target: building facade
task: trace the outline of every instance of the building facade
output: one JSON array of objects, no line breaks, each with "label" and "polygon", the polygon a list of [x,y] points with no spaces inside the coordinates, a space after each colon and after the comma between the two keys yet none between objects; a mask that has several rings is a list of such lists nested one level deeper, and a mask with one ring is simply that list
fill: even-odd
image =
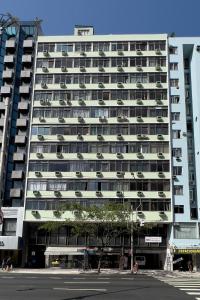
[{"label": "building facade", "polygon": [[[28,233],[26,245],[26,259],[44,267],[44,253],[47,266],[51,265],[51,259],[60,254],[66,266],[76,266],[77,252],[86,245],[85,237],[72,237],[69,228],[63,228],[50,234],[40,229],[40,225],[47,221],[63,221],[67,216],[67,212],[61,215],[56,212],[66,203],[80,203],[84,205],[99,204],[107,202],[131,203],[135,222],[140,220],[153,225],[149,230],[140,230],[134,237],[134,247],[135,255],[146,257],[147,267],[152,268],[164,267],[166,263],[166,254],[169,225],[172,221],[171,158],[168,74],[168,56],[167,35],[95,35],[92,27],[80,27],[75,28],[74,36],[38,36],[32,103],[30,138],[27,168],[27,177],[24,226]],[[108,266],[117,266],[122,246],[126,254],[130,254],[130,236],[116,238],[105,251],[109,256]],[[161,239],[157,242],[153,241],[145,242],[145,236],[155,236]],[[98,246],[97,240],[87,241],[89,249]]]},{"label": "building facade", "polygon": [[0,39],[1,39],[0,74],[1,93],[0,112],[0,128],[1,148],[0,169],[1,183],[0,187],[1,191],[1,209],[0,242],[0,259],[10,256],[12,256],[15,264],[21,264],[23,242],[22,238],[23,232],[24,204],[24,195],[26,172],[27,150],[29,127],[32,87],[32,80],[35,42],[37,35],[40,31],[39,21],[25,22],[20,21],[1,28]]}]

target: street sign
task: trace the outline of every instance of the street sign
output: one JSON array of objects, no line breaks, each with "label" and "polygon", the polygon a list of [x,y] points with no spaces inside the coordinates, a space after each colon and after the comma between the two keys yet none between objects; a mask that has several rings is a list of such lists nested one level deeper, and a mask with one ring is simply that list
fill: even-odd
[{"label": "street sign", "polygon": [[181,257],[173,261],[173,264],[175,264],[179,262],[185,260]]},{"label": "street sign", "polygon": [[156,236],[145,236],[145,243],[162,243],[162,237]]}]

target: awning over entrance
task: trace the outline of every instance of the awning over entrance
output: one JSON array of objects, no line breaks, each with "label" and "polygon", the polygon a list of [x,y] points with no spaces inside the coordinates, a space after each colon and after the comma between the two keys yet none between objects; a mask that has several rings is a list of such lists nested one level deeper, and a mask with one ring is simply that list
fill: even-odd
[{"label": "awning over entrance", "polygon": [[62,255],[73,255],[71,256],[78,255],[84,255],[84,252],[85,248],[69,247],[47,247],[45,252],[44,255],[53,255],[57,256]]}]

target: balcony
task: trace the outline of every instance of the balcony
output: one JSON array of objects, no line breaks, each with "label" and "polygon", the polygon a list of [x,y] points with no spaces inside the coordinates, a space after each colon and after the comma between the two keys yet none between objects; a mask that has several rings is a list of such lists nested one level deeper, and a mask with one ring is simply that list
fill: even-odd
[{"label": "balcony", "polygon": [[15,137],[15,144],[25,144],[26,142],[26,136],[22,135],[18,135],[16,136]]},{"label": "balcony", "polygon": [[13,70],[4,70],[3,73],[3,78],[6,79],[12,79],[13,75]]},{"label": "balcony", "polygon": [[14,62],[14,55],[5,55],[4,59],[4,63],[9,64],[13,64]]},{"label": "balcony", "polygon": [[31,38],[30,40],[24,40],[23,45],[24,48],[32,48],[34,44],[34,42]]},{"label": "balcony", "polygon": [[29,104],[28,102],[19,102],[18,105],[18,109],[24,111],[24,110],[28,110]]},{"label": "balcony", "polygon": [[15,45],[15,40],[7,40],[5,44],[5,46],[7,49],[10,48],[15,48],[16,44]]},{"label": "balcony", "polygon": [[20,75],[22,79],[23,78],[29,79],[31,76],[31,70],[22,70]]},{"label": "balcony", "polygon": [[5,124],[5,118],[0,118],[0,127],[4,126]]},{"label": "balcony", "polygon": [[22,58],[22,63],[27,64],[33,63],[32,62],[32,55],[23,55]]},{"label": "balcony", "polygon": [[27,119],[23,118],[19,118],[18,120],[17,118],[16,126],[19,127],[26,127],[27,125]]},{"label": "balcony", "polygon": [[16,153],[18,152],[14,153],[13,158],[14,161],[24,161],[25,157],[25,153],[21,152],[23,153]]},{"label": "balcony", "polygon": [[23,171],[21,170],[17,171],[12,171],[11,178],[14,179],[22,179],[23,177]]},{"label": "balcony", "polygon": [[0,111],[4,111],[5,109],[5,103],[4,102],[0,102]]},{"label": "balcony", "polygon": [[11,86],[2,86],[1,89],[1,94],[3,95],[7,95],[11,94]]},{"label": "balcony", "polygon": [[19,93],[22,94],[29,94],[30,90],[30,86],[28,85],[23,85],[25,86],[20,86],[19,89]]},{"label": "balcony", "polygon": [[22,190],[19,188],[14,188],[10,189],[10,197],[13,198],[20,198],[22,193]]}]

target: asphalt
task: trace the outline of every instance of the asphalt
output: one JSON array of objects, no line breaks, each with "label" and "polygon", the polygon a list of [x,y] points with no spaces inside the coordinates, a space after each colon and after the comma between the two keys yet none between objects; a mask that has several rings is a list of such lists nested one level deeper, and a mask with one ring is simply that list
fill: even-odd
[{"label": "asphalt", "polygon": [[187,295],[186,292],[168,284],[149,275],[137,274],[138,275],[122,274],[77,274],[65,275],[61,274],[57,275],[53,274],[32,274],[8,273],[0,273],[0,300],[49,300],[101,300],[124,300],[144,300],[148,299],[159,300],[195,300],[194,296]]}]

